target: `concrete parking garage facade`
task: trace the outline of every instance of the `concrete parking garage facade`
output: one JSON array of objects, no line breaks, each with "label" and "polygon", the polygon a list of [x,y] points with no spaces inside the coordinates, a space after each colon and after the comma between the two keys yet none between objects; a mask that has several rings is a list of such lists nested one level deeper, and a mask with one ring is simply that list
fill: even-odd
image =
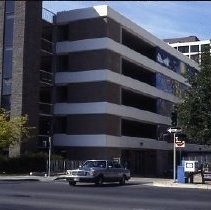
[{"label": "concrete parking garage facade", "polygon": [[[133,174],[150,175],[162,175],[165,170],[172,167],[172,157],[173,145],[164,140],[164,135],[171,124],[170,116],[172,111],[173,104],[180,102],[183,92],[187,85],[184,75],[199,70],[198,64],[191,60],[122,15],[107,6],[101,6],[56,13],[51,22],[44,20],[41,16],[41,2],[34,2],[16,1],[13,6],[13,13],[8,17],[14,19],[14,26],[12,42],[13,48],[5,46],[5,35],[0,33],[0,74],[2,78],[1,83],[1,106],[10,110],[12,116],[27,114],[31,125],[36,127],[35,138],[28,147],[18,147],[18,151],[12,150],[15,155],[35,150],[46,150],[42,146],[52,136],[53,152],[72,160],[99,159],[105,159],[116,158],[129,167]],[[12,63],[12,78],[5,77],[5,50],[13,50]],[[10,1],[0,3],[0,26],[5,32],[7,14],[5,7]],[[187,145],[183,152],[193,152],[199,150],[199,145]],[[11,83],[11,93],[8,88],[8,78]],[[8,93],[10,97],[9,103],[5,103]]]},{"label": "concrete parking garage facade", "polygon": [[[57,13],[55,20],[58,35],[56,46],[57,66],[55,76],[56,94],[54,107],[55,125],[56,129],[53,137],[55,146],[64,149],[67,156],[73,159],[90,159],[119,158],[131,168],[132,172],[147,175],[159,175],[172,164],[171,157],[172,145],[163,140],[163,135],[171,124],[170,116],[173,104],[178,103],[187,84],[184,76],[186,72],[190,73],[199,69],[198,64],[189,59],[122,15],[107,6],[96,6],[96,7]],[[189,148],[195,149],[193,145]]]}]

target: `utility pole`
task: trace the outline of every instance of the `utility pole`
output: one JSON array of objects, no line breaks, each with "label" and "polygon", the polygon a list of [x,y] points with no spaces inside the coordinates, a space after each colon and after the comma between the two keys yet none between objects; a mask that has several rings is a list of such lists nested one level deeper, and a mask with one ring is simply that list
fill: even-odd
[{"label": "utility pole", "polygon": [[49,139],[49,148],[48,161],[48,177],[50,177],[51,169],[51,145],[52,147],[51,143],[52,145],[51,139],[52,141],[52,137],[50,135],[48,141]]}]

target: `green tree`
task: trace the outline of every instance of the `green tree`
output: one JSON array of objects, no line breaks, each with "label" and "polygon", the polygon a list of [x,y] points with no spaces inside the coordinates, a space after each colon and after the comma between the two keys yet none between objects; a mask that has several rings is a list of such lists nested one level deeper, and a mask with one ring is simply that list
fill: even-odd
[{"label": "green tree", "polygon": [[5,110],[4,109],[0,109],[0,148],[10,147],[8,146],[13,145],[16,143],[20,143],[25,139],[31,137],[31,131],[32,127],[27,126],[28,124],[28,117],[27,115],[10,118],[10,117],[9,113]]},{"label": "green tree", "polygon": [[181,126],[185,134],[190,138],[192,143],[209,144],[211,143],[211,60],[210,49],[205,49],[202,54],[200,70],[191,76],[188,81],[191,86],[184,92],[183,102],[177,105],[178,119],[179,126]]}]

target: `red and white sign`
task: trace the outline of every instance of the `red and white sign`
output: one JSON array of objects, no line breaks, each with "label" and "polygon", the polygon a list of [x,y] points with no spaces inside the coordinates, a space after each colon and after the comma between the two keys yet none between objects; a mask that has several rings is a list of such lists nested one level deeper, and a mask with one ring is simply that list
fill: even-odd
[{"label": "red and white sign", "polygon": [[184,148],[185,146],[185,141],[180,141],[176,140],[175,143],[176,148]]}]

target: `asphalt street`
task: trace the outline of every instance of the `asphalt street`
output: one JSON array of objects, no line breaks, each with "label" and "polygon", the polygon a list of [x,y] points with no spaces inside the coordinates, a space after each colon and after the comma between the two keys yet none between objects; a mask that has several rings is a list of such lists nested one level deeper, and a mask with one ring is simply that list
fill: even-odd
[{"label": "asphalt street", "polygon": [[67,182],[63,181],[46,182],[32,181],[5,181],[0,183],[0,209],[3,210],[61,210],[106,210],[184,210],[210,210],[211,206],[210,191],[203,189],[186,189],[164,188],[148,186],[143,183],[136,183],[126,184],[124,187],[117,184],[105,184],[102,186],[96,186],[92,184],[79,184],[74,187],[73,186],[69,186]]}]

